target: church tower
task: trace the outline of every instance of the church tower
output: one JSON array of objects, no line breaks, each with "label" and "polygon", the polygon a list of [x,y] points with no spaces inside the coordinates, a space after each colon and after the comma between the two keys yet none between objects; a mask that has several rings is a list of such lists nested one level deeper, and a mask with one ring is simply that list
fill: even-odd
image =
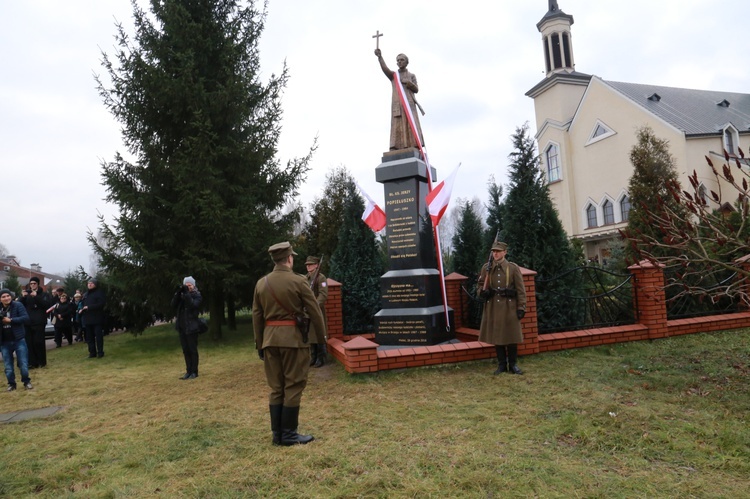
[{"label": "church tower", "polygon": [[564,13],[559,7],[556,0],[549,0],[549,10],[537,24],[537,28],[542,34],[546,71],[547,77],[564,71],[569,73],[574,71],[575,64],[573,53],[571,34],[571,26],[574,22],[573,16]]}]

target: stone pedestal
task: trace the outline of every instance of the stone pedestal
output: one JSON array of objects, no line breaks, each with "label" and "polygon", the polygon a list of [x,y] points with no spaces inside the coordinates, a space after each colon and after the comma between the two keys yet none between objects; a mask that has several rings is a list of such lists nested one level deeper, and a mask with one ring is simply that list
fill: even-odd
[{"label": "stone pedestal", "polygon": [[[375,316],[376,342],[380,345],[408,345],[413,344],[432,345],[454,338],[453,328],[447,331],[441,293],[441,276],[437,269],[437,263],[432,226],[425,199],[428,189],[427,165],[419,158],[419,152],[413,148],[384,154],[382,163],[376,168],[376,180],[384,185],[388,258],[390,270],[381,277],[381,309]],[[453,324],[453,310],[449,309],[449,321]]]}]

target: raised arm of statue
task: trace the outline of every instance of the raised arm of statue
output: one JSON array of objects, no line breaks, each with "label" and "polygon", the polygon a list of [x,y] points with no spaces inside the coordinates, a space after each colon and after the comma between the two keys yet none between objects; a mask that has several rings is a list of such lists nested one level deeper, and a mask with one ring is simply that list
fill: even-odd
[{"label": "raised arm of statue", "polygon": [[393,71],[390,70],[387,66],[382,56],[381,50],[378,48],[375,49],[375,54],[378,58],[379,63],[384,74],[391,80],[393,79]]}]

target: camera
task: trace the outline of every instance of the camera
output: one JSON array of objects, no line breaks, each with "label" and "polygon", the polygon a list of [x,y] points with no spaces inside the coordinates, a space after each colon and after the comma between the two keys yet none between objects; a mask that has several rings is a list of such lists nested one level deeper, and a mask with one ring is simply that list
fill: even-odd
[{"label": "camera", "polygon": [[0,309],[0,320],[1,320],[6,317],[8,317],[8,313],[4,309]]}]

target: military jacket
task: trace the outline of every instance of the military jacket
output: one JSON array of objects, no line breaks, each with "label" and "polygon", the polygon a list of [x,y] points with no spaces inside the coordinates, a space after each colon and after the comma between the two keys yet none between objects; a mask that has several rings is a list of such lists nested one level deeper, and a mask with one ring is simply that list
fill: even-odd
[{"label": "military jacket", "polygon": [[[523,339],[520,322],[517,316],[517,310],[526,310],[526,293],[522,275],[517,265],[504,258],[500,261],[493,261],[489,270],[489,287],[495,290],[495,294],[485,303],[481,322],[479,340],[493,345],[505,345],[522,343]],[[478,283],[478,294],[482,289],[488,272],[487,265],[482,267]],[[502,296],[505,289],[511,289],[515,291],[515,296]]]},{"label": "military jacket", "polygon": [[[313,277],[313,273],[308,273],[306,277],[308,284],[311,288],[315,296],[320,309],[323,316],[326,327],[321,334],[316,333],[317,338],[323,342],[327,339],[327,320],[325,306],[328,296],[327,278],[321,273],[319,272],[314,284],[312,281]],[[313,328],[311,324],[311,332]]]},{"label": "military jacket", "polygon": [[[267,347],[308,348],[310,343],[322,343],[324,339],[318,340],[315,331],[325,331],[323,316],[313,293],[304,276],[295,273],[289,268],[283,265],[276,265],[271,273],[258,281],[254,290],[252,313],[254,331],[257,349],[262,349]],[[289,321],[294,319],[289,313],[302,314],[305,309],[311,320],[310,334],[308,344],[304,343],[300,332],[295,325],[265,325],[269,321]],[[269,289],[268,284],[272,287],[275,298]]]}]

